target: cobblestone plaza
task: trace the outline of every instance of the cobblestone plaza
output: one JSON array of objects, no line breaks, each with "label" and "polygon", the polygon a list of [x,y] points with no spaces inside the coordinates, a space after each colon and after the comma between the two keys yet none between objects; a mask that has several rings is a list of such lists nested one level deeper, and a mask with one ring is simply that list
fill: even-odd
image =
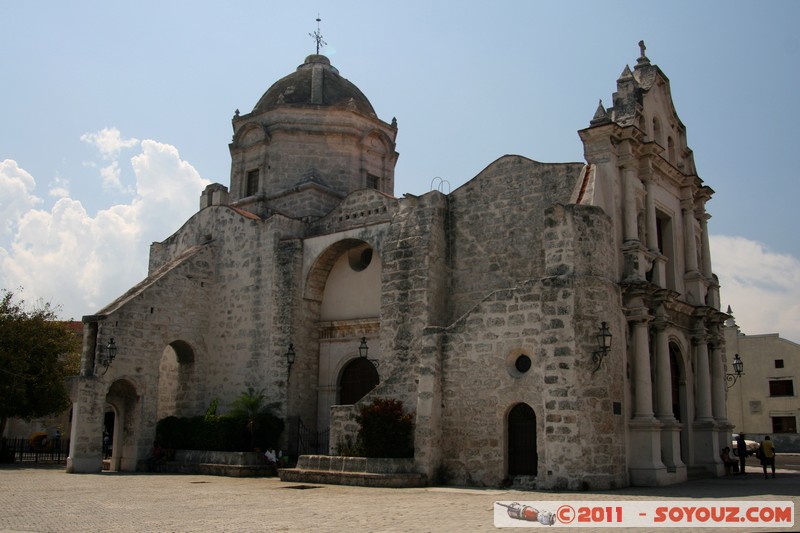
[{"label": "cobblestone plaza", "polygon": [[[631,488],[608,491],[562,492],[436,487],[405,489],[388,489],[285,483],[276,478],[236,478],[184,475],[117,474],[113,473],[74,475],[66,474],[62,467],[29,467],[9,465],[0,468],[0,532],[70,532],[253,532],[257,531],[390,532],[496,531],[493,522],[493,503],[500,500],[529,501],[606,500],[611,501],[713,499],[732,499],[762,501],[794,501],[795,513],[800,507],[800,473],[779,468],[777,479],[765,479],[755,468],[749,475],[696,480],[672,486],[652,488]],[[738,532],[767,530],[741,527],[723,529]],[[702,528],[708,533],[715,528]]]}]

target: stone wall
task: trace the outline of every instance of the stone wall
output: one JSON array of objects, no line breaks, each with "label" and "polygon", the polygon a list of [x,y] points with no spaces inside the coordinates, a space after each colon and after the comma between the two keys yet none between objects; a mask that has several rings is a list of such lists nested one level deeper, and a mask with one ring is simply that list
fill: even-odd
[{"label": "stone wall", "polygon": [[543,252],[542,237],[544,209],[553,204],[568,202],[572,191],[581,174],[583,164],[542,164],[520,156],[504,156],[490,165],[478,175],[450,195],[448,219],[449,235],[448,244],[452,274],[449,323],[456,320],[493,290],[513,287],[518,280],[543,276]]},{"label": "stone wall", "polygon": [[381,350],[388,358],[380,367],[381,383],[375,391],[376,395],[401,400],[408,411],[415,411],[417,398],[419,354],[423,344],[423,331],[432,323],[441,323],[446,293],[445,256],[443,228],[445,223],[446,199],[442,194],[434,192],[421,197],[408,197],[403,201],[384,241],[381,258],[383,262],[381,320]]},{"label": "stone wall", "polygon": [[352,405],[336,405],[331,408],[330,413],[329,454],[337,455],[339,446],[349,442],[355,442],[359,429],[359,425],[355,419],[358,413],[357,407]]},{"label": "stone wall", "polygon": [[296,232],[299,222],[277,216],[265,221],[255,220],[227,207],[214,206],[201,211],[169,239],[153,246],[150,276],[101,312],[98,335],[102,347],[112,335],[119,346],[117,358],[100,380],[108,387],[118,379],[130,381],[142,401],[131,433],[136,435],[135,452],[125,452],[141,456],[148,454],[155,435],[161,362],[167,346],[179,342],[188,346],[188,354],[172,375],[182,383],[181,388],[171,387],[183,396],[174,404],[182,406],[180,414],[187,416],[203,414],[214,398],[220,399],[220,412],[227,412],[233,400],[249,387],[266,392],[266,403],[279,402],[279,414],[285,414],[287,371],[285,352],[288,345],[288,334],[274,318],[279,298],[287,296],[286,286],[299,285],[297,279],[276,276],[275,270],[285,261],[275,259],[287,256],[291,272],[300,272],[301,254],[289,250],[286,255],[283,238]]},{"label": "stone wall", "polygon": [[[601,372],[592,373],[591,352],[596,349],[595,338],[600,321],[608,321],[617,332],[623,331],[618,289],[610,278],[600,275],[613,261],[608,219],[600,209],[561,205],[548,210],[544,243],[545,268],[556,275],[518,282],[515,287],[493,291],[448,329],[444,335],[442,373],[443,406],[442,473],[453,484],[497,485],[503,482],[507,469],[507,415],[516,403],[526,403],[536,412],[538,465],[537,488],[569,489],[618,487],[626,485],[623,417],[624,366],[619,355],[610,354]],[[531,370],[519,373],[514,364],[518,355],[528,355],[532,361]]]}]

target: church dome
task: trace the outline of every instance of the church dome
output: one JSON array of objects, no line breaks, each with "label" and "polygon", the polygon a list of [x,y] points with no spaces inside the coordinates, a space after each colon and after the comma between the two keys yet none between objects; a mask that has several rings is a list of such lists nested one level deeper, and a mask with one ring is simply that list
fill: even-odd
[{"label": "church dome", "polygon": [[353,109],[370,116],[375,116],[374,108],[363,93],[352,83],[340,75],[337,69],[330,64],[330,60],[325,55],[313,54],[308,56],[295,72],[274,83],[264,94],[253,109],[254,114],[284,106],[311,105],[318,105]]}]

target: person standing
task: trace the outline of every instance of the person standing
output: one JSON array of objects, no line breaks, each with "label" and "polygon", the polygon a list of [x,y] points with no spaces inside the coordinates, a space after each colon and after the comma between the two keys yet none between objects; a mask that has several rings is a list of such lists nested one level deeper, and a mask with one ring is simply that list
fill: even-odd
[{"label": "person standing", "polygon": [[741,432],[736,439],[737,443],[737,454],[739,459],[740,465],[740,474],[743,475],[746,473],[745,468],[747,453],[747,449],[745,439],[745,435]]},{"label": "person standing", "polygon": [[767,470],[767,466],[771,466],[772,478],[775,478],[775,456],[776,454],[774,445],[769,436],[768,435],[760,442],[759,454],[764,473],[765,478],[768,478]]}]

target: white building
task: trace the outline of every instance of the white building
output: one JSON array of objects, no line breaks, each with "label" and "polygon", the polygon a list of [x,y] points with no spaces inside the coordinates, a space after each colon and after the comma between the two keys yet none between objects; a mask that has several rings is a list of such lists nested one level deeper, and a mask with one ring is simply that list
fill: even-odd
[{"label": "white building", "polygon": [[766,435],[770,435],[778,450],[784,452],[800,452],[800,437],[797,431],[800,414],[800,399],[797,388],[800,375],[800,345],[780,337],[778,333],[751,335],[743,335],[732,316],[726,323],[725,334],[729,362],[738,353],[744,365],[744,373],[733,382],[735,373],[729,368],[730,377],[727,401],[728,415],[736,433],[743,432],[752,440],[761,440]]}]

